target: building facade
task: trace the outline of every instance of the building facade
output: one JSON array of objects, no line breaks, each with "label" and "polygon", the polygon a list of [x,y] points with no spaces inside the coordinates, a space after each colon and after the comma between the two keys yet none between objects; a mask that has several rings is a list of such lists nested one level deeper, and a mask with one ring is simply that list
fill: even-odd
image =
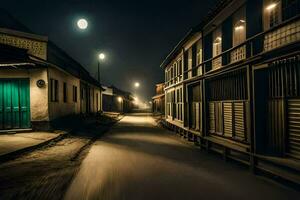
[{"label": "building facade", "polygon": [[274,174],[292,182],[300,183],[300,125],[300,56],[299,52],[300,42],[300,0],[222,0],[217,6],[198,26],[193,28],[178,44],[160,66],[165,70],[166,124],[198,143],[200,146],[223,154],[224,158],[230,158],[241,162],[255,169]]},{"label": "building facade", "polygon": [[[78,63],[53,43],[46,37],[34,34],[30,32],[26,32],[21,25],[21,30],[13,30],[12,27],[7,28],[2,26],[0,29],[0,129],[26,129],[30,128],[37,129],[49,129],[52,121],[68,115],[96,113],[101,111],[101,85]],[[9,19],[5,18],[6,22]]]},{"label": "building facade", "polygon": [[152,112],[157,113],[165,114],[165,95],[164,91],[165,85],[164,83],[159,83],[161,84],[156,84],[155,92],[156,92],[154,97],[152,97]]},{"label": "building facade", "polygon": [[131,93],[121,90],[113,86],[108,87],[104,86],[103,88],[104,90],[102,93],[103,104],[101,105],[103,106],[102,109],[104,112],[112,112],[127,113],[131,112],[134,106],[134,99]]}]

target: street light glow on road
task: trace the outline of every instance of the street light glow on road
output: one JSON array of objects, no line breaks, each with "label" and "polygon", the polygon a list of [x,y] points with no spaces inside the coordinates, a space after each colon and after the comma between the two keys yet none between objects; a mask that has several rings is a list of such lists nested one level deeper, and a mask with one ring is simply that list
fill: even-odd
[{"label": "street light glow on road", "polygon": [[77,21],[77,25],[79,29],[83,29],[81,30],[87,29],[88,25],[88,23],[86,19],[80,19]]}]

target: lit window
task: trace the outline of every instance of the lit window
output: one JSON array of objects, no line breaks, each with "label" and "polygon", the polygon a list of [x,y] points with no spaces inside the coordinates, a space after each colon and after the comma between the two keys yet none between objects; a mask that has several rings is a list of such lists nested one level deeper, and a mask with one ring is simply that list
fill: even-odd
[{"label": "lit window", "polygon": [[275,0],[277,1],[271,0],[265,0],[265,4],[264,21],[265,30],[266,30],[273,27],[277,25],[281,22],[281,1]]},{"label": "lit window", "polygon": [[197,66],[201,64],[202,62],[202,40],[199,40],[197,43],[197,56],[196,63],[197,61]]},{"label": "lit window", "polygon": [[246,38],[246,21],[244,19],[240,19],[242,20],[239,20],[235,23],[233,35],[233,45],[235,46],[240,44],[244,42]]},{"label": "lit window", "polygon": [[215,57],[221,54],[222,52],[222,35],[221,28],[216,29],[213,33],[213,57]]},{"label": "lit window", "polygon": [[220,37],[216,37],[213,44],[213,55],[214,57],[220,55],[221,53],[221,48],[222,50],[221,46],[222,42],[222,38]]}]

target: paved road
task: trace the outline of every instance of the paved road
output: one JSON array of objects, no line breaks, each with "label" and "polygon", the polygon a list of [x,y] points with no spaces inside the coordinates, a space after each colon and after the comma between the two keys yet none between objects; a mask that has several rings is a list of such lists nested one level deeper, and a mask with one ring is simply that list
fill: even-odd
[{"label": "paved road", "polygon": [[217,156],[202,152],[194,147],[182,141],[165,130],[156,127],[153,118],[144,114],[135,114],[124,118],[104,137],[93,145],[88,154],[82,163],[80,169],[67,190],[65,197],[66,200],[83,199],[122,200],[165,200],[182,199],[186,200],[195,199],[263,199],[298,199],[299,193],[295,191],[284,187],[263,178],[254,176],[247,170],[237,165],[225,162]]}]

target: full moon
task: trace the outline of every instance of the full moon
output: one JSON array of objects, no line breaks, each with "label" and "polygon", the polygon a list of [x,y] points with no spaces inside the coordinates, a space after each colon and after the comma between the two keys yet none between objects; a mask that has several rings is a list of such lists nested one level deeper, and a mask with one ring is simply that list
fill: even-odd
[{"label": "full moon", "polygon": [[86,19],[80,19],[79,21],[78,19],[77,25],[79,28],[84,30],[85,29],[88,27],[88,23]]}]

